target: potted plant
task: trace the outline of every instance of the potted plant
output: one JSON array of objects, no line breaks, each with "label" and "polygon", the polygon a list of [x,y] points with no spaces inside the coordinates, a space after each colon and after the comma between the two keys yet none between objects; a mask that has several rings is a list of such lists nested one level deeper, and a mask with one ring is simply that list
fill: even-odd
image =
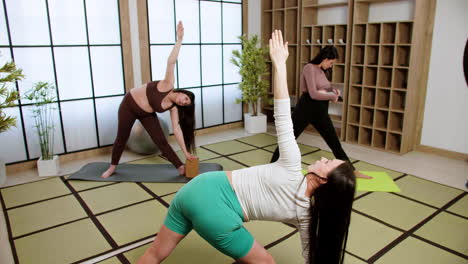
[{"label": "potted plant", "polygon": [[243,47],[241,52],[238,50],[234,50],[232,54],[231,62],[239,68],[239,72],[242,77],[242,82],[238,85],[242,92],[242,98],[236,100],[237,103],[244,102],[248,104],[249,112],[244,114],[245,130],[250,133],[257,133],[266,132],[267,124],[267,120],[266,115],[260,113],[259,108],[261,104],[261,99],[267,99],[269,85],[268,81],[263,78],[269,74],[265,58],[268,56],[268,48],[259,46],[259,40],[257,35],[252,35],[250,38],[245,35],[239,37]]},{"label": "potted plant", "polygon": [[[8,89],[7,85],[15,82],[21,80],[24,76],[21,69],[17,69],[17,68],[14,62],[6,62],[0,69],[0,133],[7,131],[11,127],[16,125],[16,117],[9,116],[4,112],[4,108],[16,106],[16,101],[19,99],[18,92],[13,90]],[[6,179],[6,168],[5,163],[0,159],[0,185],[3,185]]]},{"label": "potted plant", "polygon": [[58,175],[60,169],[58,156],[54,154],[54,141],[55,137],[54,134],[55,130],[54,119],[54,110],[56,110],[54,105],[55,99],[55,88],[52,84],[44,82],[39,82],[34,84],[33,88],[25,93],[25,98],[32,101],[32,114],[34,118],[35,126],[39,141],[41,152],[41,156],[37,162],[38,172],[39,176],[53,176]]}]

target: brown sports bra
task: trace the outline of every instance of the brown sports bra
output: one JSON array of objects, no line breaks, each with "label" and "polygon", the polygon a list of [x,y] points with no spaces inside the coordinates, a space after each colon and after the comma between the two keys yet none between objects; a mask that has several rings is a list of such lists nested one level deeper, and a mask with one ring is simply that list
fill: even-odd
[{"label": "brown sports bra", "polygon": [[162,101],[168,93],[174,89],[172,89],[166,92],[160,92],[157,88],[159,81],[148,82],[146,89],[146,94],[150,105],[156,112],[161,113],[166,111],[170,109],[176,105],[174,104],[167,109],[163,109],[162,105]]}]

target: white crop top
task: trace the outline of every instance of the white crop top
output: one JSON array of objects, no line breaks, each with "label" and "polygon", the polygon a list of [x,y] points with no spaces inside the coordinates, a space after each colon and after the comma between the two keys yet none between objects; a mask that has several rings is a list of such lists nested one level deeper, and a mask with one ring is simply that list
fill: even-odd
[{"label": "white crop top", "polygon": [[262,220],[283,222],[291,224],[297,227],[300,233],[302,244],[303,255],[306,264],[308,261],[309,235],[308,231],[310,217],[309,213],[310,199],[305,194],[307,186],[305,178],[301,171],[301,154],[294,136],[290,110],[290,99],[274,99],[274,110],[275,124],[277,132],[280,157],[277,162],[233,171],[232,174],[232,180],[233,186],[247,220]]}]

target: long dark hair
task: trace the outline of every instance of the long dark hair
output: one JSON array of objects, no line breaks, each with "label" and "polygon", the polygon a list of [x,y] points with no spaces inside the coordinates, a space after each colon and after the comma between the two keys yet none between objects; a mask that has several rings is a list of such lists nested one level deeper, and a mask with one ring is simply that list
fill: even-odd
[{"label": "long dark hair", "polygon": [[349,162],[345,162],[329,173],[327,182],[316,189],[314,194],[315,204],[310,207],[311,220],[309,228],[309,263],[318,264],[334,264],[343,263],[344,251],[346,244],[352,206],[354,198],[356,182],[354,173],[354,169]]},{"label": "long dark hair", "polygon": [[[309,63],[317,65],[319,65],[323,60],[328,59],[338,59],[339,57],[337,49],[333,46],[325,46],[325,47],[320,50],[320,51]],[[328,69],[323,71],[326,73],[326,74],[329,79],[331,75],[331,68]]]},{"label": "long dark hair", "polygon": [[180,106],[176,104],[177,110],[178,110],[179,124],[183,133],[184,140],[187,151],[191,153],[196,153],[195,146],[195,95],[190,91],[182,89],[174,89],[174,93],[182,93],[186,95],[190,98],[191,104],[184,106]]}]

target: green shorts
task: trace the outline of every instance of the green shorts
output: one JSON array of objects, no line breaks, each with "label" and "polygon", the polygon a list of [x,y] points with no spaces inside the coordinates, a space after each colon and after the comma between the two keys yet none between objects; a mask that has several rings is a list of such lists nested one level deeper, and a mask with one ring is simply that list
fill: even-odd
[{"label": "green shorts", "polygon": [[243,227],[243,211],[235,193],[228,180],[226,173],[223,171],[215,171],[201,174],[189,182],[178,191],[169,208],[164,224],[169,229],[179,234],[186,235],[193,229],[203,238],[214,247],[223,253],[235,259],[239,259],[245,256],[251,250],[254,240],[253,236]]}]

